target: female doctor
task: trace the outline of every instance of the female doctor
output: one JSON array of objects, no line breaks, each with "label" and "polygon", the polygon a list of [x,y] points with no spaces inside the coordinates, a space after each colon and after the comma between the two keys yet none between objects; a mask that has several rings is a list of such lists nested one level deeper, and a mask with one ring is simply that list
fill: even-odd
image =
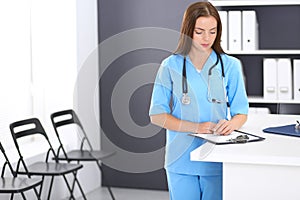
[{"label": "female doctor", "polygon": [[246,122],[248,110],[248,103],[242,73],[241,64],[239,60],[231,56],[225,54],[220,45],[222,29],[220,18],[216,9],[210,2],[198,2],[189,6],[185,12],[182,23],[180,39],[175,53],[168,57],[162,62],[157,74],[153,90],[149,114],[152,123],[157,125],[166,129],[166,145],[165,166],[167,177],[170,196],[171,200],[222,200],[222,163],[204,162],[194,162],[190,160],[190,152],[201,145],[205,143],[202,139],[189,136],[190,133],[199,133],[228,135],[233,131],[238,129]]}]

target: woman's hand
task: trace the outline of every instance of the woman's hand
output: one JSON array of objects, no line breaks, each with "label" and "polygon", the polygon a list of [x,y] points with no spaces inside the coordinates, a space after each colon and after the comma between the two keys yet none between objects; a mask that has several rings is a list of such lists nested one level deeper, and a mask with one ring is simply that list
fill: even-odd
[{"label": "woman's hand", "polygon": [[228,121],[224,119],[223,119],[218,122],[213,130],[214,134],[223,135],[228,135],[234,131],[235,130],[234,126],[231,121]]},{"label": "woman's hand", "polygon": [[238,130],[246,121],[247,119],[247,115],[241,114],[236,114],[231,120],[227,120],[223,119],[218,122],[212,131],[216,134],[224,135],[228,135],[232,133],[234,130]]},{"label": "woman's hand", "polygon": [[200,133],[204,134],[202,133],[212,134],[214,129],[216,125],[215,123],[211,122],[202,122],[204,123],[199,123],[197,126],[197,130],[196,128],[195,133]]},{"label": "woman's hand", "polygon": [[167,129],[182,132],[203,133],[211,134],[214,133],[222,135],[227,135],[231,133],[231,132],[240,128],[245,122],[247,118],[247,115],[239,114],[235,115],[232,119],[228,121],[223,119],[224,120],[221,120],[216,124],[212,122],[207,122],[197,123],[178,119],[171,115],[166,113],[164,114],[159,114],[150,116],[151,122],[154,124]]},{"label": "woman's hand", "polygon": [[182,120],[179,119],[169,114],[156,114],[158,115],[154,115],[150,116],[151,122],[154,124],[167,129],[182,132],[201,133],[213,133],[213,130],[216,125],[216,124],[212,122],[208,122],[198,123]]}]

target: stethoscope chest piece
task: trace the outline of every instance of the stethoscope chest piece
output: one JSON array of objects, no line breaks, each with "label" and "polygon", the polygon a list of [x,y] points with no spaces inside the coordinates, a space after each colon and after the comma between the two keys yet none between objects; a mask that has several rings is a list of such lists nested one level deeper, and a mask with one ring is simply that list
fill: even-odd
[{"label": "stethoscope chest piece", "polygon": [[182,104],[189,105],[191,101],[191,100],[187,93],[183,93],[182,100],[181,98]]}]

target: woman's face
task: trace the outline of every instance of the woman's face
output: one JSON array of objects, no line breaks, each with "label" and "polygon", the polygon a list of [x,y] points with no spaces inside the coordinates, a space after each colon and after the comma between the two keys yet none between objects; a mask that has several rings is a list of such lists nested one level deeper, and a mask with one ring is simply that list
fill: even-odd
[{"label": "woman's face", "polygon": [[215,18],[211,16],[206,16],[208,17],[199,17],[196,21],[194,30],[193,35],[193,48],[195,48],[201,51],[203,51],[205,52],[210,50],[216,38],[217,34],[217,22]]}]

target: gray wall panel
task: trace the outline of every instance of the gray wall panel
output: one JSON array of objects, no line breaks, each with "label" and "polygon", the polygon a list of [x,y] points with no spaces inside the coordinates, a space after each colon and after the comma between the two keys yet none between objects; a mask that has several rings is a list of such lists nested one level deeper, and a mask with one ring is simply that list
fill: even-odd
[{"label": "gray wall panel", "polygon": [[[108,140],[121,149],[130,153],[142,154],[155,151],[163,148],[165,144],[165,135],[163,130],[151,137],[144,138],[132,137],[117,124],[112,113],[111,104],[113,91],[118,81],[132,69],[138,66],[149,63],[157,63],[151,66],[156,68],[150,76],[154,78],[158,65],[166,56],[172,52],[159,49],[144,48],[129,52],[115,59],[101,75],[100,86],[100,113],[102,132],[101,144],[103,148],[109,148],[102,136],[110,139]],[[195,1],[187,0],[183,1],[165,0],[103,0],[98,0],[99,21],[99,43],[103,42],[108,39],[124,31],[136,28],[151,27],[157,27],[171,29],[175,31],[179,31],[183,14],[186,7]],[[116,156],[111,163],[116,163],[120,166],[116,167],[104,163],[104,173],[110,185],[120,187],[129,187],[159,189],[167,189],[167,185],[165,175],[163,168],[163,152],[153,161],[155,165],[161,168],[143,173],[128,172],[122,170],[122,165],[127,166],[132,160],[124,158],[125,162],[121,162],[122,159]],[[150,124],[148,113],[152,88],[152,84],[146,84],[137,89],[131,96],[128,108],[132,120],[139,126],[146,126]],[[174,51],[177,44],[177,39],[174,43]],[[150,162],[147,160],[141,160],[140,162]],[[102,184],[106,185],[107,183],[104,179]],[[121,41],[126,44],[127,41]]]}]

